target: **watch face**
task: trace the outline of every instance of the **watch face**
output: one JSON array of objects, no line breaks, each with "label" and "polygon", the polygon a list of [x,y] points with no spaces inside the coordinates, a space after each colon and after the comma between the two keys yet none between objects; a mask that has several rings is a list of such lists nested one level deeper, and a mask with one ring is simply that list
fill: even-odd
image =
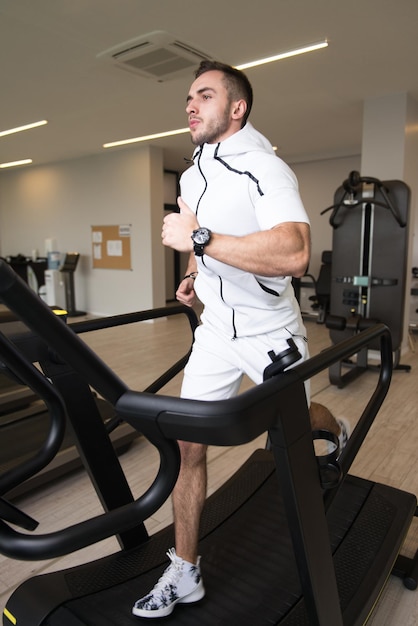
[{"label": "watch face", "polygon": [[201,229],[197,230],[194,236],[194,239],[195,243],[202,244],[203,244],[207,241],[208,237],[208,236],[207,232]]},{"label": "watch face", "polygon": [[193,241],[197,244],[204,245],[209,242],[210,236],[210,231],[206,228],[199,228],[193,232]]}]

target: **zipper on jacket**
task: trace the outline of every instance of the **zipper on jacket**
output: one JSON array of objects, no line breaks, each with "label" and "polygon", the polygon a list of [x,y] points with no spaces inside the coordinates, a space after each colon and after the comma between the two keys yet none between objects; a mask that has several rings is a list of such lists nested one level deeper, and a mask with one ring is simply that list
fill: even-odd
[{"label": "zipper on jacket", "polygon": [[203,190],[201,196],[200,196],[196,206],[196,217],[197,217],[200,204],[201,201],[207,189],[208,185],[207,179],[206,178],[202,170],[200,163],[203,150],[203,146],[201,146],[200,151],[198,155],[197,164],[198,169],[204,181],[205,185]]},{"label": "zipper on jacket", "polygon": [[284,327],[284,331],[285,330],[290,334],[292,338],[295,337],[300,338],[306,342],[307,344],[308,340],[307,337],[304,336],[304,335],[292,333],[287,327]]},{"label": "zipper on jacket", "polygon": [[[200,162],[203,150],[203,145],[197,157],[197,166],[200,173],[204,181],[205,185],[204,189],[197,203],[196,208],[196,216],[197,216],[200,203],[208,187],[208,183],[206,178],[202,170]],[[228,305],[225,301],[223,297],[223,288],[222,277],[218,276],[220,284],[220,295],[221,299],[225,304],[231,308],[232,314],[232,323],[233,335],[231,339],[233,340],[237,339],[237,333],[235,325],[235,310]],[[203,256],[200,261],[205,265]],[[216,152],[219,148],[219,143],[216,150]]]},{"label": "zipper on jacket", "polygon": [[235,323],[235,309],[228,304],[226,302],[223,296],[223,284],[222,277],[218,275],[220,286],[220,296],[222,301],[231,309],[232,319],[232,323],[233,335],[230,340],[234,340],[237,339],[237,333]]},{"label": "zipper on jacket", "polygon": [[[200,146],[200,150],[197,156],[197,166],[200,173],[204,181],[204,188],[197,202],[196,207],[196,217],[197,217],[200,204],[201,201],[207,189],[208,185],[207,179],[206,178],[201,168],[200,162],[203,150],[203,146]],[[199,259],[203,265],[206,265],[203,256]]]},{"label": "zipper on jacket", "polygon": [[236,309],[232,308],[232,319],[233,335],[231,339],[233,341],[237,339],[237,335],[235,323],[235,310]]}]

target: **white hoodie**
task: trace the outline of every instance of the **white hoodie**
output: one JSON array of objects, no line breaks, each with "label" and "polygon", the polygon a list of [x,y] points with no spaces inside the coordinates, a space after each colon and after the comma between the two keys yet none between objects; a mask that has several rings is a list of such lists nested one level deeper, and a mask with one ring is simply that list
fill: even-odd
[{"label": "white hoodie", "polygon": [[[204,144],[196,149],[193,157],[194,165],[183,174],[180,181],[182,198],[197,214],[200,226],[206,227],[216,233],[240,236],[267,229],[284,222],[309,222],[299,194],[296,177],[289,167],[275,155],[271,145],[249,122],[245,127],[222,142],[215,144]],[[293,334],[303,334],[303,327],[299,309],[291,283],[291,277],[265,277],[248,273],[204,255],[197,259],[199,273],[195,283],[196,293],[206,309],[201,319],[235,338],[285,329]]]}]

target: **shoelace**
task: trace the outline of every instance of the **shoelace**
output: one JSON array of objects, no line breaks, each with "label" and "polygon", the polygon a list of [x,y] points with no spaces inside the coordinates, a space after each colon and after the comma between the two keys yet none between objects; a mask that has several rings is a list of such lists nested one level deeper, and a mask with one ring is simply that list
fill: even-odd
[{"label": "shoelace", "polygon": [[175,585],[178,581],[179,575],[181,571],[181,560],[179,560],[175,552],[175,549],[171,548],[166,553],[171,562],[171,563],[166,569],[158,581],[154,588],[154,590],[164,589],[163,588],[168,585]]}]

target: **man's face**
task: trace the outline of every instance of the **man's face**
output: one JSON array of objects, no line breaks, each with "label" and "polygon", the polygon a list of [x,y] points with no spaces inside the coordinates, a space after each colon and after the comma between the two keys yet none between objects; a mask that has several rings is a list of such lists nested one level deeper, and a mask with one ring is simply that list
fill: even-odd
[{"label": "man's face", "polygon": [[213,70],[204,73],[195,80],[191,86],[187,100],[187,105],[186,109],[192,141],[194,145],[200,145],[204,143],[216,143],[225,139],[237,130],[232,124],[231,114],[233,106],[223,81],[223,73],[217,70]]}]

